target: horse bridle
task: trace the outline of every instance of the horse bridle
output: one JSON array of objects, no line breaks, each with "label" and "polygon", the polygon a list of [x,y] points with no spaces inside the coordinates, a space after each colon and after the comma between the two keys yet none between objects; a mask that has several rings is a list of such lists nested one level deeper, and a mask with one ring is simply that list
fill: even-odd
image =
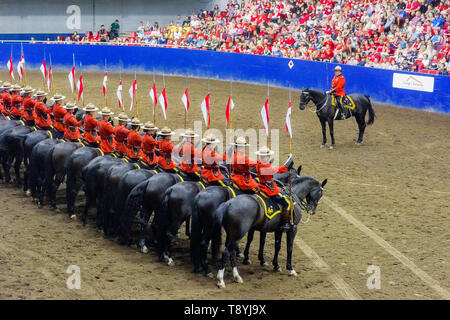
[{"label": "horse bridle", "polygon": [[[319,113],[327,104],[329,98],[329,94],[326,94],[326,96],[325,100],[323,104],[320,108],[315,110],[311,110],[311,107],[308,107],[308,110],[314,113]],[[310,92],[302,92],[302,94],[307,94],[308,98],[308,100],[306,104],[306,105],[311,101],[311,97],[309,93]]]}]

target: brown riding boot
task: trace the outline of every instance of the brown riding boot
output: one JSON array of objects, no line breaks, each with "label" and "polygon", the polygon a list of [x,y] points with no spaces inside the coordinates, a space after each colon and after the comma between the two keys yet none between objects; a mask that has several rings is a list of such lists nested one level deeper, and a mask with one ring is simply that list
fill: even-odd
[{"label": "brown riding boot", "polygon": [[290,220],[290,211],[285,207],[283,207],[281,214],[281,223],[282,221],[281,227],[280,227],[283,232],[287,232],[291,230],[292,230],[293,223]]}]

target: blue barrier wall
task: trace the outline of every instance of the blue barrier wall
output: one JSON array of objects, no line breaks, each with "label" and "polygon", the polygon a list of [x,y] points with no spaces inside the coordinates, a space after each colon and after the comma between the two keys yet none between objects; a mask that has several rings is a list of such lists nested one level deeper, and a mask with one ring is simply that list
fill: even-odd
[{"label": "blue barrier wall", "polygon": [[[101,45],[29,44],[24,44],[23,48],[28,67],[38,69],[41,64],[45,49],[47,55],[51,52],[54,70],[63,69],[69,70],[72,66],[72,55],[75,53],[77,68],[81,60],[84,71],[102,71],[106,57],[110,71],[118,71],[120,63],[125,72],[151,73],[164,73],[168,75],[187,75],[195,77],[264,84],[268,82],[272,86],[300,89],[304,86],[328,91],[333,74],[333,64],[292,59],[293,65],[289,65],[290,59],[208,51],[165,48]],[[393,88],[393,73],[408,74],[415,76],[427,76],[429,75],[343,65],[343,73],[347,79],[346,88],[347,93],[362,93],[370,96],[373,101],[386,104],[450,114],[450,76],[429,76],[435,79],[433,92],[427,92],[405,89]],[[0,44],[0,63],[5,67],[11,51],[11,44]],[[18,61],[20,53],[20,44],[12,44],[14,64]]]}]

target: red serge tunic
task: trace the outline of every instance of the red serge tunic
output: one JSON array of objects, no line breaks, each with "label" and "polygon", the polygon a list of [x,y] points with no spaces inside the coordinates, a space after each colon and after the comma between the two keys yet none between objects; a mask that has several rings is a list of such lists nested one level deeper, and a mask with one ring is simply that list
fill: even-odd
[{"label": "red serge tunic", "polygon": [[232,180],[238,185],[241,190],[249,190],[258,187],[258,183],[254,180],[250,173],[250,168],[256,166],[256,162],[251,162],[247,156],[240,152],[236,152],[234,155],[232,167]]},{"label": "red serge tunic", "polygon": [[[256,169],[260,182],[258,186],[265,193],[270,197],[279,194],[281,191],[276,184],[272,181],[274,174],[279,173],[283,173],[288,170],[286,166],[276,167],[278,166],[273,166],[269,163],[262,162],[262,161],[258,159]],[[266,185],[268,184],[272,184],[272,189]]]}]

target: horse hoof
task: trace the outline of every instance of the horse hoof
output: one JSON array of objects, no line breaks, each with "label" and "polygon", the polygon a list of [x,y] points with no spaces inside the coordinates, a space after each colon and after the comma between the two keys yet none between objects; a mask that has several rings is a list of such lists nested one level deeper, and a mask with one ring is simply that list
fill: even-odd
[{"label": "horse hoof", "polygon": [[140,251],[145,254],[147,254],[149,250],[148,250],[147,246],[143,245],[145,246],[142,246]]},{"label": "horse hoof", "polygon": [[76,220],[77,216],[75,214],[71,214],[73,215],[70,215],[70,219],[75,220]]},{"label": "horse hoof", "polygon": [[214,276],[212,272],[210,272],[205,275],[207,278],[214,278]]},{"label": "horse hoof", "polygon": [[335,148],[334,147],[336,146],[332,145],[328,148],[331,150]]},{"label": "horse hoof", "polygon": [[225,288],[226,286],[224,282],[225,281],[218,281],[217,284],[218,288]]},{"label": "horse hoof", "polygon": [[31,192],[32,191],[28,190],[25,192],[26,196],[29,196],[27,197],[31,196]]},{"label": "horse hoof", "polygon": [[262,261],[264,262],[260,262],[260,266],[265,267],[269,265],[266,261]]},{"label": "horse hoof", "polygon": [[170,266],[174,266],[175,264],[173,259],[172,258],[168,258],[167,265]]},{"label": "horse hoof", "polygon": [[320,148],[324,148],[326,145],[325,144],[321,144]]},{"label": "horse hoof", "polygon": [[282,268],[280,266],[276,266],[275,268],[274,266],[274,271],[278,272],[282,272]]},{"label": "horse hoof", "polygon": [[238,257],[244,259],[242,258],[246,258],[245,257],[243,253],[239,253],[238,256]]},{"label": "horse hoof", "polygon": [[243,264],[246,265],[250,265],[251,264],[251,260],[249,259],[245,259],[244,261],[243,259]]},{"label": "horse hoof", "polygon": [[243,283],[243,281],[242,277],[238,275],[239,276],[235,276],[234,279],[234,281],[237,283]]},{"label": "horse hoof", "polygon": [[105,234],[105,233],[103,229],[98,229],[98,231],[103,237]]},{"label": "horse hoof", "polygon": [[356,142],[355,144],[358,146],[359,146],[363,143],[361,142]]},{"label": "horse hoof", "polygon": [[292,270],[289,271],[288,275],[290,276],[297,277],[298,275],[296,271],[292,269]]}]

